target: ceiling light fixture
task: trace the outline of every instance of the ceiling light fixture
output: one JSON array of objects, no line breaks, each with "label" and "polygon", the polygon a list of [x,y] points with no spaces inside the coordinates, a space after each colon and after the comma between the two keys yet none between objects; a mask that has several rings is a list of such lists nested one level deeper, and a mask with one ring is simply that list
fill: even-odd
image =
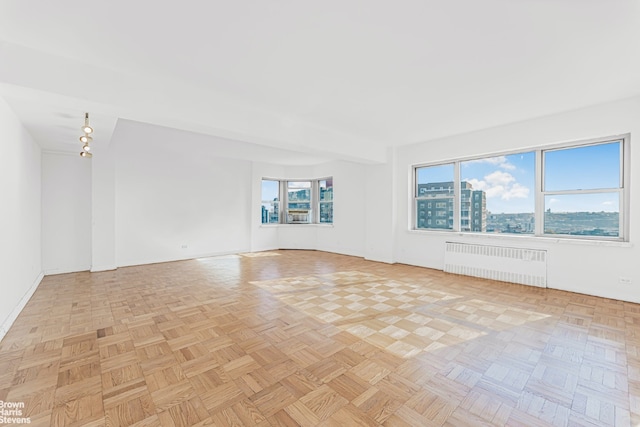
[{"label": "ceiling light fixture", "polygon": [[89,114],[88,111],[85,115],[84,124],[81,128],[85,135],[80,136],[79,140],[84,144],[80,153],[80,156],[89,158],[92,157],[91,149],[90,144],[92,141],[92,137],[88,135],[93,134],[93,129],[89,124]]},{"label": "ceiling light fixture", "polygon": [[93,132],[93,128],[89,125],[89,113],[85,113],[85,119],[84,124],[81,129],[85,134],[90,134]]}]

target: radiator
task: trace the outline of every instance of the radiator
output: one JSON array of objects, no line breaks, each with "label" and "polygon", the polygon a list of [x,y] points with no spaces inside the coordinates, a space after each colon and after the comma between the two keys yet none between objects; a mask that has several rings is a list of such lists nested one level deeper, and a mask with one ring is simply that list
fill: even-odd
[{"label": "radiator", "polygon": [[546,265],[547,255],[545,250],[517,248],[450,242],[446,242],[444,262],[444,271],[446,272],[508,282],[541,287],[547,287],[547,269]]}]

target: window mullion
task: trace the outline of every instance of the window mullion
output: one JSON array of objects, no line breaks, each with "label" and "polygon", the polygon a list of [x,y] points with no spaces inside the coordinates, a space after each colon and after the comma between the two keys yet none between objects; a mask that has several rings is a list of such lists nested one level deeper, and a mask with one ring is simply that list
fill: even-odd
[{"label": "window mullion", "polygon": [[281,204],[279,212],[279,223],[287,223],[286,219],[288,214],[288,208],[289,202],[288,197],[288,193],[286,189],[287,185],[287,181],[280,181],[280,196]]},{"label": "window mullion", "polygon": [[460,162],[456,161],[454,164],[454,189],[453,212],[453,231],[459,232],[461,228],[460,214],[461,208],[461,193],[460,170]]},{"label": "window mullion", "polygon": [[539,236],[544,235],[544,178],[543,155],[542,150],[535,150],[535,187],[534,214],[535,222],[534,235]]},{"label": "window mullion", "polygon": [[311,223],[319,223],[319,213],[320,209],[319,200],[319,180],[314,180],[311,184],[311,193],[310,197],[311,207],[312,212],[311,213]]}]

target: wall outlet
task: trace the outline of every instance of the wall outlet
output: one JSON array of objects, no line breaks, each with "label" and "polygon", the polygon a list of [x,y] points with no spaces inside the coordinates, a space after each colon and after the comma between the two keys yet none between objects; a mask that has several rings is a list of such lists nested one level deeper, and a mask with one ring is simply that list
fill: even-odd
[{"label": "wall outlet", "polygon": [[181,248],[184,249],[188,248],[188,245],[187,244],[183,244],[182,243]]},{"label": "wall outlet", "polygon": [[632,283],[632,279],[627,277],[619,277],[619,284],[621,284],[628,285]]}]

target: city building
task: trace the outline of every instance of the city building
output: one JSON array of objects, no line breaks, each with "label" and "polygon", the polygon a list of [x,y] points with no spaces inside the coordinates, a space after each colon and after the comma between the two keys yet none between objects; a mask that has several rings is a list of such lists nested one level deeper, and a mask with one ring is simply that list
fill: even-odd
[{"label": "city building", "polygon": [[[452,229],[454,219],[454,185],[453,181],[418,184],[417,219],[417,227],[429,229]],[[486,206],[486,195],[484,191],[478,190],[473,190],[472,185],[465,181],[461,181],[460,215],[461,231],[486,232],[487,213]]]}]

